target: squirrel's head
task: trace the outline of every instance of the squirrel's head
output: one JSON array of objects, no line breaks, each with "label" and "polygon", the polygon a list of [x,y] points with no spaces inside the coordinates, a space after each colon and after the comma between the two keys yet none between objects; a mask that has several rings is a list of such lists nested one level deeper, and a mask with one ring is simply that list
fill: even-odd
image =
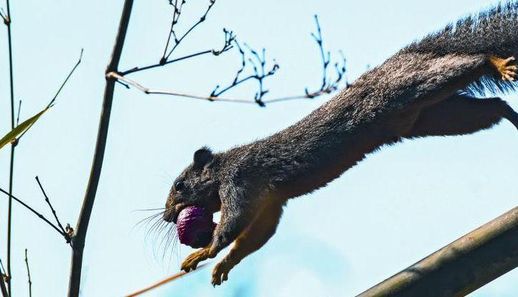
[{"label": "squirrel's head", "polygon": [[219,182],[215,171],[216,157],[209,148],[204,147],[194,152],[193,162],[177,177],[172,186],[166,202],[166,209],[163,218],[166,221],[176,223],[178,215],[182,209],[188,206],[197,206],[202,207],[211,212],[215,212],[219,211],[221,204],[219,194]]}]

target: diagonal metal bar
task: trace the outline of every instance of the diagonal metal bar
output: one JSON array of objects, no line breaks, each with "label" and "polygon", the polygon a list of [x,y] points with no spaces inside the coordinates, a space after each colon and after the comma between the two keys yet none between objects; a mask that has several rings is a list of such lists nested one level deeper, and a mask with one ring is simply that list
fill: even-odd
[{"label": "diagonal metal bar", "polygon": [[373,287],[356,297],[379,297],[383,296],[400,297],[413,296],[428,297],[465,296],[517,267],[518,267],[518,207],[515,208],[446,246],[415,264]]}]

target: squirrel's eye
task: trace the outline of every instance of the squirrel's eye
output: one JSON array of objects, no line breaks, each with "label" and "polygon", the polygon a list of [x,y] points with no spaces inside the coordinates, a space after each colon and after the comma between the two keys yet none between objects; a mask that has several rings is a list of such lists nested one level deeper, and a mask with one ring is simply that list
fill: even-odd
[{"label": "squirrel's eye", "polygon": [[175,191],[182,191],[180,190],[184,189],[185,185],[184,182],[180,181],[178,181],[174,183],[174,187]]}]

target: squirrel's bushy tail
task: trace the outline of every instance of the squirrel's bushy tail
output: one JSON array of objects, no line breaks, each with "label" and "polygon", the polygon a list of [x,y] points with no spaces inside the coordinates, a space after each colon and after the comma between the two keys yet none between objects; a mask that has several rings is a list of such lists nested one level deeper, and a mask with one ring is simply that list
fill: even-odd
[{"label": "squirrel's bushy tail", "polygon": [[[489,10],[465,18],[460,20],[455,24],[451,24],[442,30],[427,36],[423,39],[408,46],[402,51],[413,52],[433,53],[438,55],[455,54],[484,54],[497,56],[501,58],[505,58],[513,56],[518,59],[518,1],[508,1],[497,6]],[[468,87],[468,91],[478,93],[505,91],[514,90],[518,89],[518,84],[514,82],[504,81],[497,76],[485,76]]]}]

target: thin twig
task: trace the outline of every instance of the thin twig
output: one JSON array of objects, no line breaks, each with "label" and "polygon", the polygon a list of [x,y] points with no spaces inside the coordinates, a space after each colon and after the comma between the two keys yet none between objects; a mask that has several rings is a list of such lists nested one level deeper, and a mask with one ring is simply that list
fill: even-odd
[{"label": "thin twig", "polygon": [[242,74],[245,69],[246,65],[246,56],[244,51],[236,39],[234,42],[238,50],[241,57],[241,66],[236,73],[236,74],[232,82],[232,84],[224,88],[218,92],[220,85],[217,85],[214,89],[211,94],[211,96],[219,96],[232,88],[237,85],[245,81],[246,79],[247,78],[239,80],[241,74]]},{"label": "thin twig", "polygon": [[[265,68],[266,62],[265,48],[261,53],[244,44],[251,55],[248,59],[246,53],[237,40],[233,41],[241,56],[241,66],[238,70],[231,84],[221,90],[219,85],[214,89],[209,97],[217,97],[247,81],[252,80],[257,80],[259,89],[254,96],[254,100],[259,106],[263,106],[267,103],[272,103],[298,99],[311,99],[325,94],[329,94],[337,90],[341,81],[346,77],[344,75],[346,71],[345,62],[346,62],[342,52],[339,52],[342,58],[342,64],[336,63],[334,64],[337,75],[336,79],[332,80],[328,77],[328,71],[331,60],[331,56],[330,52],[325,50],[323,44],[323,39],[321,27],[316,14],[314,17],[316,22],[317,32],[311,34],[319,47],[320,54],[322,62],[322,82],[319,90],[311,92],[306,88],[304,96],[293,96],[263,100],[263,98],[269,91],[264,88],[264,80],[268,77],[274,75],[279,68],[279,66],[276,62],[268,72]],[[251,65],[254,73],[244,78],[239,77],[244,72],[248,61]]]},{"label": "thin twig", "polygon": [[[196,23],[194,23],[179,39],[175,38],[175,43],[174,45],[167,55],[162,59],[164,62],[168,60],[171,55],[184,39],[186,37],[199,25],[205,21],[208,14],[214,5],[216,1],[214,0],[209,0],[209,5],[205,12]],[[172,33],[174,33],[174,29],[172,27]]]},{"label": "thin twig", "polygon": [[18,110],[17,115],[16,122],[16,126],[20,125],[19,124],[19,121],[21,112],[22,100],[19,100]]},{"label": "thin twig", "polygon": [[11,295],[11,280],[12,276],[11,271],[11,252],[12,230],[12,198],[11,193],[13,192],[14,174],[14,164],[15,148],[17,144],[17,141],[13,141],[11,144],[10,162],[9,177],[9,186],[8,190],[9,198],[8,206],[7,239],[7,278],[6,282],[8,285],[8,291],[10,297]]},{"label": "thin twig", "polygon": [[[95,149],[90,175],[76,229],[76,233],[72,240],[72,256],[68,295],[70,297],[75,297],[79,296],[83,258],[83,253],[89,224],[100,178],[106,146],[109,125],[115,85],[115,80],[106,76],[106,82],[104,91],[104,95]],[[110,60],[105,73],[117,72],[130,19],[133,4],[133,0],[125,0],[115,42]]]},{"label": "thin twig", "polygon": [[10,21],[9,17],[5,12],[2,7],[1,9],[0,7],[0,16],[2,19],[5,25],[9,25]]},{"label": "thin twig", "polygon": [[66,239],[66,234],[65,234],[55,225],[51,222],[44,216],[25,203],[20,199],[10,194],[8,193],[10,192],[3,190],[5,189],[0,188],[0,192],[6,195],[10,198],[12,199],[23,206],[54,229],[55,230],[62,236]]},{"label": "thin twig", "polygon": [[171,36],[174,36],[175,42],[178,43],[178,39],[175,32],[174,27],[178,22],[181,15],[182,10],[183,6],[186,2],[185,0],[180,0],[180,3],[178,3],[178,0],[175,0],[175,2],[173,5],[172,0],[168,3],[174,7],[173,16],[173,20],[172,20],[168,36],[164,50],[162,57],[162,59],[166,59],[167,50],[168,50],[171,38]]},{"label": "thin twig", "polygon": [[170,64],[184,60],[195,57],[203,55],[210,54],[214,51],[212,50],[205,50],[196,53],[181,57],[176,59],[170,60],[164,63],[158,63],[146,66],[135,67],[128,70],[123,71],[119,72],[124,75],[151,69],[164,66],[165,65]]},{"label": "thin twig", "polygon": [[[305,91],[307,97],[312,98],[312,94],[318,94],[331,93],[337,90],[341,81],[345,79],[345,75],[346,71],[346,60],[344,56],[342,51],[338,51],[341,56],[341,64],[337,62],[333,65],[336,71],[336,78],[333,80],[328,77],[328,72],[329,66],[331,62],[331,56],[330,52],[324,49],[322,32],[320,24],[317,15],[314,16],[316,27],[316,33],[311,33],[311,35],[317,44],[318,45],[322,63],[322,82],[319,90],[311,92],[306,88]],[[349,85],[346,79],[345,82],[347,88]]]},{"label": "thin twig", "polygon": [[127,89],[130,89],[130,86],[127,84],[121,81],[117,80],[116,81],[116,82],[123,86]]},{"label": "thin twig", "polygon": [[6,285],[4,281],[4,277],[2,274],[0,281],[0,291],[2,292],[2,296],[5,297],[9,297],[7,287],[6,289]]},{"label": "thin twig", "polygon": [[134,87],[146,94],[156,94],[169,95],[188,98],[204,100],[213,101],[223,101],[241,103],[254,103],[247,100],[235,99],[205,96],[201,96],[185,94],[180,93],[172,91],[155,89],[151,89],[143,86],[139,83],[133,80],[123,76],[115,72],[109,72],[106,77],[114,79],[124,82],[126,84]]},{"label": "thin twig", "polygon": [[[81,62],[82,60],[83,53],[83,49],[81,49],[80,55],[78,60],[71,70],[54,95],[45,108],[49,108],[53,106],[58,96],[61,92],[64,87]],[[34,122],[16,139],[15,143],[19,143],[17,142],[31,129],[35,122]]]},{"label": "thin twig", "polygon": [[196,57],[204,55],[211,54],[217,56],[224,52],[229,51],[232,47],[230,43],[235,36],[231,35],[232,39],[225,35],[225,42],[223,47],[219,50],[214,49],[206,50],[184,56],[163,62],[158,63],[145,66],[141,66],[132,68],[128,70],[123,71],[119,72],[123,75],[127,75],[133,73],[151,69],[178,62]]},{"label": "thin twig", "polygon": [[175,0],[175,4],[172,3],[172,0],[169,2],[171,3],[169,4],[174,6],[173,17],[167,39],[163,54],[162,55],[162,59],[165,59],[171,38],[171,37],[174,32],[174,26],[176,23],[176,18],[178,13],[178,17],[181,13],[181,10],[179,9],[177,4],[178,0]]},{"label": "thin twig", "polygon": [[[249,104],[257,104],[254,99],[249,99],[229,98],[209,96],[187,94],[181,93],[174,91],[162,89],[154,89],[146,87],[136,81],[123,76],[115,72],[111,72],[107,74],[107,77],[119,80],[123,82],[128,85],[132,86],[142,92],[149,95],[166,95],[207,101],[216,102],[242,103]],[[328,93],[326,92],[317,91],[317,92],[309,94],[310,98],[305,94],[290,96],[280,97],[271,99],[263,100],[262,101],[265,105],[268,104],[281,102],[294,100],[307,99],[311,99]]]},{"label": "thin twig", "polygon": [[28,260],[27,249],[25,249],[25,262],[27,271],[28,281],[28,285],[29,297],[32,297],[32,282],[31,277],[29,264]]},{"label": "thin twig", "polygon": [[245,45],[252,54],[255,59],[248,58],[251,63],[252,63],[255,74],[255,78],[257,79],[259,89],[256,93],[254,97],[255,102],[260,106],[263,107],[265,106],[262,98],[270,91],[265,89],[264,88],[264,79],[270,76],[274,75],[279,68],[279,66],[274,59],[274,64],[270,70],[267,73],[265,69],[266,63],[266,52],[264,48],[262,50],[262,55],[260,55],[254,50],[245,44]]},{"label": "thin twig", "polygon": [[[217,85],[209,97],[218,97],[222,94],[234,88],[247,81],[253,80],[257,80],[259,90],[255,93],[254,101],[260,106],[264,107],[263,97],[270,91],[264,89],[264,79],[274,75],[279,68],[279,65],[274,61],[272,68],[268,71],[265,70],[266,64],[266,53],[263,47],[261,56],[256,51],[246,44],[245,45],[252,58],[248,58],[243,48],[234,37],[233,43],[238,50],[241,57],[241,66],[238,70],[231,84],[228,86],[219,90],[220,85]],[[251,65],[254,73],[244,78],[240,78],[240,75],[244,72],[248,61]]]},{"label": "thin twig", "polygon": [[[11,27],[12,21],[12,17],[10,9],[10,0],[6,0],[7,14],[2,16],[5,26],[6,24],[8,34],[7,39],[8,49],[9,71],[10,100],[11,110],[11,129],[13,130],[15,126],[14,87],[14,76],[13,71],[14,67],[13,63],[12,36]],[[8,206],[7,229],[7,274],[8,276],[6,282],[8,286],[8,294],[11,296],[12,287],[11,282],[12,277],[11,270],[11,253],[12,231],[12,199],[9,198]],[[11,142],[10,158],[9,181],[9,195],[11,195],[13,191],[14,175],[14,165],[15,149],[18,141]]]},{"label": "thin twig", "polygon": [[4,281],[4,277],[2,276],[0,280],[0,291],[2,292],[2,296],[5,297],[9,297],[7,289]]},{"label": "thin twig", "polygon": [[[190,272],[186,272],[182,271],[180,272],[160,281],[147,287],[130,294],[125,297],[134,297],[139,296],[156,288],[166,284],[179,278],[189,273]],[[197,269],[192,272],[199,271],[201,267],[206,267],[207,264],[210,264],[208,263],[203,263],[199,265]]]},{"label": "thin twig", "polygon": [[64,234],[66,234],[66,232],[61,223],[54,208],[49,199],[40,181],[38,176],[35,177],[35,178],[39,186],[41,191],[45,198],[45,200],[51,210],[54,217],[59,227]]},{"label": "thin twig", "polygon": [[321,89],[325,88],[327,84],[327,67],[329,66],[330,60],[330,53],[329,51],[325,52],[323,45],[323,41],[320,24],[319,23],[317,15],[314,16],[317,28],[317,33],[311,33],[311,35],[317,43],[319,47],[320,52],[323,66],[322,82]]},{"label": "thin twig", "polygon": [[[188,59],[204,55],[210,54],[217,56],[232,49],[231,43],[236,38],[232,31],[224,29],[223,28],[225,40],[223,47],[219,50],[215,49],[205,50],[201,51],[178,58],[171,59],[172,55],[186,37],[190,35],[198,26],[206,20],[209,13],[216,1],[214,0],[209,0],[209,5],[204,13],[181,37],[177,37],[177,34],[175,30],[175,26],[178,22],[185,1],[183,0],[172,0],[168,3],[174,7],[173,16],[168,36],[163,54],[158,63],[145,66],[134,67],[128,70],[118,72],[124,76],[133,73],[160,67]],[[174,40],[174,44],[168,53],[168,49],[171,43],[171,40]]]},{"label": "thin twig", "polygon": [[58,89],[54,96],[48,104],[47,107],[48,107],[52,106],[55,102],[56,99],[68,81],[74,72],[81,62],[82,60],[83,53],[83,49],[81,49],[80,55],[78,60],[69,73],[63,82]]},{"label": "thin twig", "polygon": [[0,261],[0,290],[2,294],[3,297],[9,297],[8,292],[5,281],[7,276],[1,258]]}]

